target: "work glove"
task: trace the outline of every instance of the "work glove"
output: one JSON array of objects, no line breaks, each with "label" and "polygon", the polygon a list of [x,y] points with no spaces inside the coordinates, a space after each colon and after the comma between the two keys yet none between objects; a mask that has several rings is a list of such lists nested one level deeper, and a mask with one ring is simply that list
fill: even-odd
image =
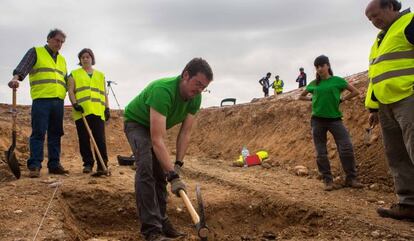
[{"label": "work glove", "polygon": [[104,113],[106,122],[107,121],[108,121],[110,117],[110,111],[109,107],[106,107]]},{"label": "work glove", "polygon": [[84,110],[82,106],[77,103],[75,103],[74,102],[73,107],[76,111],[78,111],[82,113],[84,113]]},{"label": "work glove", "polygon": [[174,164],[174,170],[179,176],[181,173],[181,167],[182,167],[184,163],[181,161],[176,160]]},{"label": "work glove", "polygon": [[186,187],[183,181],[178,177],[170,181],[171,187],[171,192],[175,194],[178,197],[180,197],[179,192],[180,190],[184,190],[182,191],[186,192]]}]

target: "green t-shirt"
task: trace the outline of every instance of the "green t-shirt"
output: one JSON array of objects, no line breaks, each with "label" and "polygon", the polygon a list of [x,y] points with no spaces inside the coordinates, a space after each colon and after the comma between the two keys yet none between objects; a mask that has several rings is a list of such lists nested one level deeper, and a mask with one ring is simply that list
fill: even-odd
[{"label": "green t-shirt", "polygon": [[312,116],[324,118],[341,118],[343,113],[339,110],[340,98],[341,92],[346,88],[348,84],[346,80],[340,77],[335,76],[331,76],[330,78],[320,81],[319,85],[316,85],[316,80],[314,80],[305,88],[308,92],[312,93]]},{"label": "green t-shirt", "polygon": [[201,102],[201,94],[195,96],[192,100],[186,101],[183,100],[179,93],[179,84],[182,77],[178,76],[174,77],[165,78],[153,81],[137,96],[126,106],[124,116],[126,121],[132,121],[137,122],[149,128],[150,126],[150,107],[151,107],[161,114],[166,117],[166,128],[168,129],[181,122],[186,118],[188,114],[196,114],[200,108]]}]

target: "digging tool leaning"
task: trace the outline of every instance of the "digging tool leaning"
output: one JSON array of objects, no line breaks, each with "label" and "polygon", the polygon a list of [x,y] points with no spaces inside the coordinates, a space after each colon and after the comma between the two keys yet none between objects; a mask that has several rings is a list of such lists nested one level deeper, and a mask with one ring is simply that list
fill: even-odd
[{"label": "digging tool leaning", "polygon": [[189,212],[193,222],[195,224],[198,234],[199,238],[203,241],[207,241],[209,232],[208,226],[207,228],[205,220],[204,204],[201,195],[201,190],[199,186],[197,184],[196,188],[196,192],[199,210],[200,216],[195,210],[185,192],[185,191],[181,190],[180,189],[179,194],[183,201],[186,207]]},{"label": "digging tool leaning", "polygon": [[110,175],[110,173],[105,164],[102,157],[98,147],[96,143],[91,130],[84,115],[82,113],[82,119],[89,135],[94,148],[96,153],[97,153],[98,157],[98,159],[100,162],[106,175]]},{"label": "digging tool leaning", "polygon": [[8,150],[6,151],[5,152],[7,163],[10,169],[16,178],[19,179],[21,175],[19,164],[14,151],[16,146],[16,120],[17,116],[16,103],[16,88],[13,88],[12,113],[12,143]]}]

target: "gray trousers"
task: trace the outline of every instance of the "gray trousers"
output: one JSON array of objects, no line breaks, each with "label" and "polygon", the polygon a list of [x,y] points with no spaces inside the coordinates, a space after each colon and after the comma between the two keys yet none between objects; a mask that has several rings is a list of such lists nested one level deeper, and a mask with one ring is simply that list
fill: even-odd
[{"label": "gray trousers", "polygon": [[153,233],[161,233],[163,225],[168,219],[166,214],[167,196],[167,182],[162,168],[152,148],[151,138],[149,129],[135,122],[124,122],[124,131],[135,157],[137,166],[135,178],[135,187],[136,203],[138,211],[138,217],[141,223],[141,232],[146,238]]},{"label": "gray trousers", "polygon": [[403,204],[414,205],[414,95],[397,102],[390,104],[380,104],[379,111],[379,115],[382,132],[385,151],[388,161],[389,167],[395,183],[395,191],[399,199],[399,203]]},{"label": "gray trousers", "polygon": [[353,148],[348,132],[344,126],[341,120],[333,121],[323,121],[316,119],[312,118],[311,123],[314,144],[316,149],[317,155],[317,164],[319,172],[321,173],[325,182],[329,182],[333,180],[331,172],[330,163],[328,159],[327,142],[327,132],[329,131],[333,136],[337,146],[342,167],[346,175],[346,179],[349,180],[355,179],[357,175],[356,173],[355,160]]}]

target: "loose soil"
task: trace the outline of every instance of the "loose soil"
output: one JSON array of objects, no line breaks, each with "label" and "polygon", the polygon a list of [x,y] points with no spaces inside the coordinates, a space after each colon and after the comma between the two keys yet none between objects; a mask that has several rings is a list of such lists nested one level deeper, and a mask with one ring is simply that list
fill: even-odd
[{"label": "loose soil", "polygon": [[[377,216],[375,209],[380,206],[387,206],[396,201],[393,191],[393,183],[388,171],[380,132],[377,127],[367,145],[365,138],[368,114],[363,108],[364,94],[358,97],[351,101],[341,104],[345,124],[351,134],[356,156],[359,177],[366,187],[361,190],[342,188],[329,192],[324,191],[316,169],[314,148],[310,130],[310,103],[296,100],[301,90],[295,90],[276,97],[255,99],[250,103],[224,107],[213,107],[201,110],[197,118],[183,172],[183,177],[188,187],[188,196],[196,207],[195,187],[200,184],[205,204],[206,220],[210,230],[209,240],[414,240],[414,223],[381,218]],[[65,112],[65,134],[62,140],[62,164],[71,171],[69,176],[48,175],[46,167],[42,169],[41,178],[30,179],[25,165],[29,154],[28,141],[30,134],[30,106],[18,106],[18,136],[16,153],[21,165],[22,178],[16,181],[4,163],[0,161],[0,240],[33,240],[37,232],[36,240],[142,240],[139,231],[140,224],[137,218],[134,191],[134,172],[129,166],[118,166],[116,155],[130,155],[130,149],[123,132],[122,114],[118,111],[111,111],[112,118],[106,126],[107,142],[112,176],[95,178],[83,173],[75,126],[69,108]],[[173,224],[188,235],[183,240],[199,240],[189,215],[181,199],[171,195],[168,204],[168,214]],[[244,144],[252,152],[267,150],[270,156],[265,165],[243,168],[232,166],[232,162],[238,158],[241,148]],[[10,105],[0,104],[0,156],[4,161],[4,151],[9,148],[11,137],[11,124]],[[334,140],[329,135],[328,149],[336,184],[340,187],[343,177]],[[364,93],[367,83],[366,71],[346,78]],[[179,126],[168,131],[168,144],[174,153],[174,143]],[[309,171],[309,175],[297,176],[293,167],[298,165],[305,166]],[[50,202],[50,206],[39,231],[37,230]]]}]

